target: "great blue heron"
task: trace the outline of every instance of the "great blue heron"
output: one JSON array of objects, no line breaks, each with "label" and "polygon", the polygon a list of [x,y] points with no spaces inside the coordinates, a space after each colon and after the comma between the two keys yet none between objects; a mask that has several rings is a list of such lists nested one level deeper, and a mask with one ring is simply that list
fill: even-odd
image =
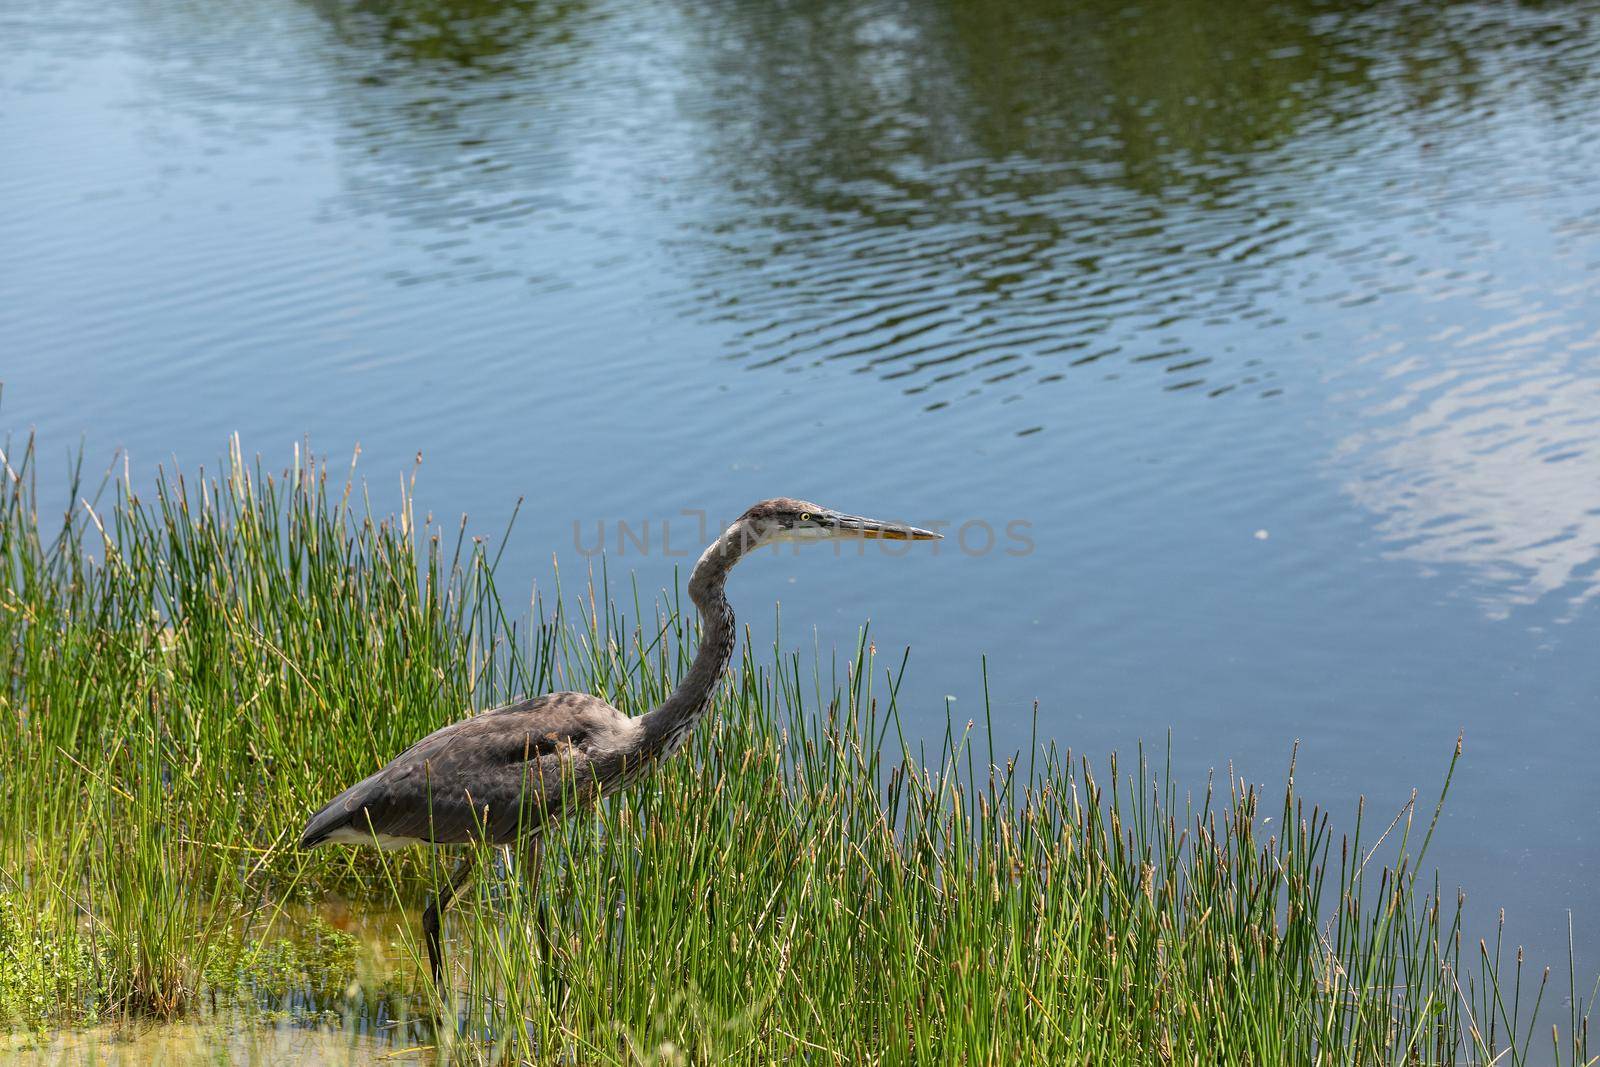
[{"label": "great blue heron", "polygon": [[[803,501],[779,497],[753,505],[704,551],[691,573],[687,590],[702,617],[702,641],[687,675],[660,706],[633,718],[589,694],[569,692],[553,693],[487,711],[445,727],[420,740],[378,772],[341,793],[311,818],[300,839],[301,848],[332,843],[401,847],[414,844],[523,843],[534,849],[543,825],[634,782],[679,748],[705,712],[735,645],[734,615],[723,591],[732,566],[753,549],[776,542],[842,537],[929,541],[941,535],[909,526],[844,514]],[[469,856],[426,909],[421,920],[434,982],[442,982],[441,917],[468,883],[472,862]]]}]

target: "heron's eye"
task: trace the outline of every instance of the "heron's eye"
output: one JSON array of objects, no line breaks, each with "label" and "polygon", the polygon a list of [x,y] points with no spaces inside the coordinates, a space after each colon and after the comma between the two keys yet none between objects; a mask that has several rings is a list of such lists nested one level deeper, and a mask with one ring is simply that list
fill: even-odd
[{"label": "heron's eye", "polygon": [[811,519],[811,515],[808,513],[801,513],[799,517],[801,522],[809,522]]}]

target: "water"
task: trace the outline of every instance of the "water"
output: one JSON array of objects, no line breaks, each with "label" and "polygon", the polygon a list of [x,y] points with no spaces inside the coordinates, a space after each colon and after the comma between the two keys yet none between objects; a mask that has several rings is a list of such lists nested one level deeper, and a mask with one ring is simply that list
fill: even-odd
[{"label": "water", "polygon": [[412,1054],[410,1049],[397,1052],[389,1043],[345,1030],[313,1029],[288,1025],[241,1027],[218,1023],[184,1023],[155,1026],[104,1026],[81,1032],[61,1032],[49,1035],[13,1035],[1,1049],[10,1064],[41,1064],[90,1063],[116,1067],[157,1064],[203,1067],[220,1063],[258,1065],[305,1063],[351,1065],[390,1062],[405,1065],[430,1062],[427,1054]]},{"label": "water", "polygon": [[[1563,965],[1571,909],[1581,972],[1600,965],[1594,751],[1600,732],[1600,135],[1600,3],[1339,6],[1294,2],[1247,12],[1203,4],[566,2],[5,0],[0,6],[0,425],[37,429],[52,462],[82,445],[98,463],[122,448],[140,479],[161,463],[214,466],[230,434],[280,464],[298,439],[343,460],[357,445],[380,504],[421,452],[420,497],[440,515],[494,534],[525,496],[503,570],[512,588],[583,573],[600,523],[614,582],[632,570],[647,596],[692,559],[701,526],[778,492],[950,528],[942,551],[833,559],[824,549],[747,564],[730,593],[764,645],[780,599],[786,648],[849,646],[866,618],[886,659],[912,647],[904,710],[929,734],[978,713],[986,678],[1004,749],[1027,744],[1037,700],[1040,733],[1095,758],[1170,738],[1182,783],[1199,788],[1209,767],[1279,783],[1299,739],[1298,786],[1348,823],[1359,794],[1382,813],[1437,789],[1459,730],[1466,752],[1431,859],[1467,895],[1478,934],[1501,904],[1536,962]],[[650,522],[648,552],[617,533]]]}]

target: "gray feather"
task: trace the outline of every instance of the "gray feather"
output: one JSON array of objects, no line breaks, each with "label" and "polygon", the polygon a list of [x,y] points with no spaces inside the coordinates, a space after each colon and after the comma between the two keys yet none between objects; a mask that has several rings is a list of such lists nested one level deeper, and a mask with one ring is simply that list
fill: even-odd
[{"label": "gray feather", "polygon": [[622,783],[638,763],[639,723],[592,695],[562,691],[491,710],[439,729],[412,746],[381,770],[341,793],[310,819],[299,841],[302,847],[314,846],[345,828],[357,834],[451,845],[480,839],[499,844],[508,843],[576,804],[585,804]]}]

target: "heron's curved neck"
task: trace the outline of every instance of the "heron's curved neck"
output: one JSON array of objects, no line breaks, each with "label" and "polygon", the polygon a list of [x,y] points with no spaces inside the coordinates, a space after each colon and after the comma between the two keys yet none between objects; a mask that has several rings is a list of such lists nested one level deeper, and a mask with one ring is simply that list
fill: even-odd
[{"label": "heron's curved neck", "polygon": [[735,523],[707,548],[690,575],[688,591],[702,618],[701,644],[687,674],[667,699],[642,717],[641,755],[665,757],[677,751],[709,707],[714,690],[734,650],[736,639],[733,611],[723,592],[729,570],[753,544],[749,533],[741,523]]}]

